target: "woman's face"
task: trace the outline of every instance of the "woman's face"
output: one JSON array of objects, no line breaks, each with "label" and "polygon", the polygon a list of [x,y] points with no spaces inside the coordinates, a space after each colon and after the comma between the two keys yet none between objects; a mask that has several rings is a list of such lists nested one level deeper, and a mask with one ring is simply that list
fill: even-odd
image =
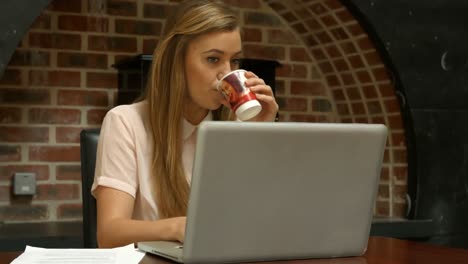
[{"label": "woman's face", "polygon": [[188,45],[185,61],[185,69],[189,100],[188,103],[191,108],[199,108],[199,110],[214,110],[219,108],[223,104],[228,105],[228,102],[216,88],[218,79],[230,71],[237,69],[242,50],[240,33],[238,29],[233,31],[219,32],[215,32],[202,35],[192,40]]}]

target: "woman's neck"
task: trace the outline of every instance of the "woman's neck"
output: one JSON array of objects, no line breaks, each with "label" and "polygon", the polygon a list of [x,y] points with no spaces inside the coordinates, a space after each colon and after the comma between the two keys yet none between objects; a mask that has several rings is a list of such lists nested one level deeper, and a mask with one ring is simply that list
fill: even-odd
[{"label": "woman's neck", "polygon": [[190,123],[193,125],[198,125],[207,115],[209,111],[210,110],[206,109],[200,107],[193,104],[188,104],[184,106],[183,114],[184,118]]}]

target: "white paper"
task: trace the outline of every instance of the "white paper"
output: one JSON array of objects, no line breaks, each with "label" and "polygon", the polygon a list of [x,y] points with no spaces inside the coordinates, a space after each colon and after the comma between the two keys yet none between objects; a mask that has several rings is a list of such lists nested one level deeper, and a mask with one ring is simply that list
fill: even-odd
[{"label": "white paper", "polygon": [[93,263],[106,264],[138,264],[145,255],[146,254],[135,249],[133,244],[131,244],[126,246],[112,249],[50,249],[27,246],[24,252],[18,257],[10,264],[89,264]]}]

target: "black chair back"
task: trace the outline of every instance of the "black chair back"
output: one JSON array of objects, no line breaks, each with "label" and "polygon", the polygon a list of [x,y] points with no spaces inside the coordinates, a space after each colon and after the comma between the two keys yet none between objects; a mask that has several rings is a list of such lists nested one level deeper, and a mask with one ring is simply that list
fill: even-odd
[{"label": "black chair back", "polygon": [[94,178],[97,147],[99,137],[100,129],[86,129],[81,131],[80,136],[81,162],[82,188],[83,212],[83,236],[84,248],[97,248],[96,227],[96,200],[91,194],[91,188]]}]

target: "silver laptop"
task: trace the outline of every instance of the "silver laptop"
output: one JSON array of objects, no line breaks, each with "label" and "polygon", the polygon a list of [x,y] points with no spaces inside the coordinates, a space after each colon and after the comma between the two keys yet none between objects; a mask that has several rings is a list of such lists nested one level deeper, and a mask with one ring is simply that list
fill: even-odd
[{"label": "silver laptop", "polygon": [[387,133],[386,126],[375,124],[271,123],[247,122],[221,122],[202,122],[199,127],[190,196],[184,245],[165,241],[142,242],[137,244],[141,250],[184,263],[232,263],[256,261],[359,256],[365,252],[368,240]]}]

